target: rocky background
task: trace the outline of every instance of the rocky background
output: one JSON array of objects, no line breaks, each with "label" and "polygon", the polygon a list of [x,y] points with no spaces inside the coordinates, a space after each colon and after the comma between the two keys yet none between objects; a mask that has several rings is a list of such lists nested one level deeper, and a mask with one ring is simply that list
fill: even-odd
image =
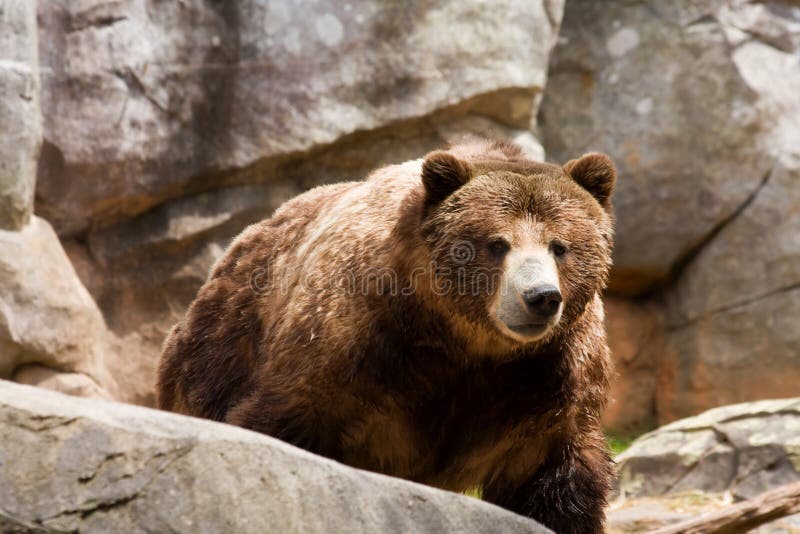
[{"label": "rocky background", "polygon": [[[606,297],[608,331],[619,374],[605,419],[610,432],[625,438],[673,422],[640,438],[618,459],[620,478],[610,518],[610,532],[639,532],[680,521],[800,479],[800,399],[800,363],[800,3],[796,0],[409,0],[398,2],[307,0],[81,0],[59,1],[0,0],[0,442],[0,516],[1,531],[148,529],[325,530],[334,524],[350,530],[542,531],[537,525],[471,500],[344,468],[243,430],[96,400],[81,400],[11,384],[4,379],[78,395],[152,406],[155,365],[167,330],[180,317],[231,238],[293,196],[318,184],[360,178],[377,166],[419,157],[430,150],[471,135],[514,139],[533,157],[562,162],[592,149],[609,153],[618,165],[616,262]],[[760,532],[797,532],[798,516],[770,525]],[[223,511],[232,494],[247,513],[234,516]],[[719,409],[686,419],[714,406],[772,398]]]},{"label": "rocky background", "polygon": [[164,335],[183,312],[228,242],[246,225],[267,216],[285,200],[317,184],[360,178],[377,165],[407,160],[468,134],[513,138],[533,156],[561,162],[593,149],[608,152],[619,166],[618,235],[613,276],[607,296],[607,321],[619,375],[606,423],[614,432],[635,433],[724,403],[793,396],[800,392],[800,4],[795,0],[640,0],[599,2],[588,0],[409,0],[402,2],[295,0],[182,1],[108,0],[40,1],[0,0],[0,378],[80,394],[152,406],[155,364]]}]

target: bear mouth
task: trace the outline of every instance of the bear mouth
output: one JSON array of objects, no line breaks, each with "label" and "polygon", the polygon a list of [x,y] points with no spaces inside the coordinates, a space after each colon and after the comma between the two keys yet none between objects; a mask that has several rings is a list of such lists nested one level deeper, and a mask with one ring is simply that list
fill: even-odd
[{"label": "bear mouth", "polygon": [[548,322],[543,322],[541,323],[528,323],[516,325],[506,325],[513,333],[526,338],[535,338],[540,337],[544,334],[551,324]]}]

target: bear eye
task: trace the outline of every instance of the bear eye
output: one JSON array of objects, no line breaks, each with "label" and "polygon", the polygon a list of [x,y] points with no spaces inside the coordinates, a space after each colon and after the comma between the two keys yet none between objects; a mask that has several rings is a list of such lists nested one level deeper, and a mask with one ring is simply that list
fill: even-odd
[{"label": "bear eye", "polygon": [[568,248],[563,244],[555,241],[550,243],[550,249],[554,256],[558,257],[562,257],[568,252]]},{"label": "bear eye", "polygon": [[494,255],[498,256],[502,256],[507,253],[510,248],[510,244],[503,238],[494,238],[489,241],[488,245],[490,252]]}]

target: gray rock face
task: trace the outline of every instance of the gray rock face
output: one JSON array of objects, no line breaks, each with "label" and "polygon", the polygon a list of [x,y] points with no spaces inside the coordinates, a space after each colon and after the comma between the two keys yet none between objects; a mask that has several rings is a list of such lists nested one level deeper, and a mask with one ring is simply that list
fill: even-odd
[{"label": "gray rock face", "polygon": [[0,126],[0,211],[0,229],[18,230],[28,223],[32,211],[38,154],[41,141],[41,119],[39,107],[39,93],[38,44],[36,18],[36,3],[28,0],[0,0]]},{"label": "gray rock face", "polygon": [[772,162],[771,169],[732,217],[719,227],[707,244],[685,265],[675,283],[666,295],[669,336],[667,367],[674,355],[680,363],[670,375],[675,380],[659,390],[659,410],[674,417],[696,412],[698,408],[750,399],[796,395],[800,381],[800,337],[797,326],[800,320],[800,127],[800,9],[781,3],[744,3],[721,9],[719,14],[735,47],[731,55],[742,78],[757,97],[751,111],[769,126],[757,139]]},{"label": "gray rock face", "polygon": [[419,118],[456,106],[473,107],[481,97],[505,91],[504,98],[480,107],[479,112],[527,129],[534,106],[534,95],[543,89],[548,55],[560,23],[562,0],[492,2],[441,0],[399,3],[247,0],[216,5],[197,0],[174,3],[143,3],[102,0],[62,3],[40,2],[43,99],[45,134],[37,208],[62,236],[128,218],[168,199],[232,183],[256,183],[276,178],[275,165],[353,134]]},{"label": "gray rock face", "polygon": [[83,373],[97,384],[111,386],[113,381],[107,372],[104,360],[104,336],[106,331],[102,316],[95,303],[77,276],[54,232],[47,222],[34,216],[28,225],[18,232],[0,230],[0,357],[0,378],[10,378],[24,364],[39,364],[55,370]]},{"label": "gray rock face", "polygon": [[787,8],[773,13],[768,6],[747,4],[737,9],[729,8],[721,11],[720,18],[739,31],[731,37],[737,46],[732,55],[741,76],[758,98],[751,113],[757,113],[769,121],[770,126],[763,136],[764,152],[772,158],[772,167],[736,215],[720,229],[713,239],[684,270],[671,296],[670,308],[671,324],[675,326],[694,321],[700,317],[735,308],[800,286],[800,238],[800,224],[797,217],[800,201],[797,184],[800,180],[800,90],[800,10]]},{"label": "gray rock face", "polygon": [[658,392],[659,412],[679,416],[696,411],[697,407],[728,404],[739,400],[797,395],[800,379],[800,330],[800,253],[800,167],[789,169],[778,164],[753,200],[734,221],[727,225],[687,268],[667,296],[669,324],[669,348],[662,363],[664,374],[672,377]]},{"label": "gray rock face", "polygon": [[677,421],[645,435],[634,442],[629,449],[617,457],[620,494],[626,497],[653,496],[691,491],[716,493],[729,492],[736,498],[749,498],[780,485],[800,480],[800,399],[793,399],[760,401],[716,408],[697,416]]},{"label": "gray rock face", "polygon": [[562,33],[551,62],[549,85],[541,108],[540,125],[549,159],[560,160],[574,152],[597,150],[608,152],[619,167],[620,179],[614,199],[618,220],[612,289],[629,294],[641,294],[667,277],[754,193],[773,163],[766,144],[773,117],[759,106],[758,93],[746,79],[738,52],[731,53],[739,38],[749,42],[759,39],[756,33],[745,34],[729,20],[754,7],[744,2],[662,2],[655,0],[610,3],[575,0],[567,3]]},{"label": "gray rock face", "polygon": [[800,197],[800,160],[795,168],[788,168],[778,162],[746,208],[720,232],[685,270],[670,294],[670,324],[676,327],[695,321],[705,316],[732,309],[797,288],[800,284]]},{"label": "gray rock face", "polygon": [[0,452],[0,529],[45,529],[87,532],[519,532],[544,533],[550,531],[531,521],[475,499],[358,470],[315,456],[268,437],[226,425],[125,405],[71,397],[0,381],[0,438],[4,444]]}]

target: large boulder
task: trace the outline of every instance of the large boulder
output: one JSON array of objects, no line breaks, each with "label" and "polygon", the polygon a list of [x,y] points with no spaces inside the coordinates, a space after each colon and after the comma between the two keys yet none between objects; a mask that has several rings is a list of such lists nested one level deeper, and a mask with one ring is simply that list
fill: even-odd
[{"label": "large boulder", "polygon": [[316,456],[266,436],[222,424],[122,404],[75,398],[0,381],[0,504],[0,527],[3,531],[158,532],[514,532],[546,533],[550,531],[530,520],[475,499],[355,469]]},{"label": "large boulder", "polygon": [[627,450],[617,457],[620,495],[627,497],[655,496],[696,490],[713,493],[729,492],[737,499],[749,498],[783,484],[800,481],[800,398],[759,401],[716,408],[693,417],[676,421],[639,438]]},{"label": "large boulder", "polygon": [[28,223],[33,207],[34,189],[41,136],[41,119],[39,105],[39,85],[38,46],[36,15],[36,2],[28,0],[0,0],[0,126],[0,211],[0,229],[18,230]]},{"label": "large boulder", "polygon": [[396,3],[250,0],[220,3],[197,0],[152,3],[88,0],[77,2],[40,2],[43,103],[45,134],[37,208],[63,236],[131,217],[171,198],[233,183],[255,183],[280,177],[275,166],[358,132],[375,130],[460,105],[527,129],[537,94],[544,88],[547,60],[559,27],[563,0],[509,1],[443,0]]},{"label": "large boulder", "polygon": [[[610,505],[609,526],[610,533],[649,532],[661,526],[695,518],[702,514],[760,494],[783,485],[800,481],[800,398],[780,400],[768,400],[716,408],[697,416],[677,421],[642,436],[617,458],[619,477],[618,485],[619,497]],[[761,534],[795,532],[800,526],[800,516],[795,515],[766,525],[755,531]]]},{"label": "large boulder", "polygon": [[0,378],[37,382],[53,376],[32,372],[31,365],[61,372],[78,373],[98,389],[92,389],[88,383],[84,391],[100,391],[100,385],[115,391],[115,383],[108,371],[105,360],[106,328],[101,314],[92,298],[77,276],[56,235],[47,222],[35,216],[20,232],[0,230],[0,341]]},{"label": "large boulder", "polygon": [[[793,40],[782,41],[781,48],[760,41],[744,40],[733,55],[748,83],[759,96],[759,110],[774,123],[768,136],[772,167],[742,207],[716,231],[712,239],[685,265],[675,283],[666,295],[670,346],[666,366],[674,367],[673,378],[659,390],[659,410],[666,419],[683,416],[711,406],[752,399],[796,395],[800,381],[800,254],[800,80],[800,10],[794,9]],[[768,30],[788,32],[788,20],[780,19],[773,26],[751,24],[750,33],[760,35]],[[766,9],[761,5],[756,14]]]}]

